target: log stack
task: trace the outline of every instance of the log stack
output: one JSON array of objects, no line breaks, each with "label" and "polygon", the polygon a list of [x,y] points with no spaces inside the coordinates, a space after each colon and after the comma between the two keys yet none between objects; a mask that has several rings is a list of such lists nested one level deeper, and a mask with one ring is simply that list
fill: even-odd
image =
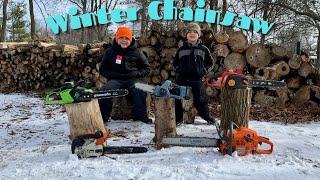
[{"label": "log stack", "polygon": [[[252,77],[257,79],[276,80],[285,81],[288,85],[287,89],[281,91],[261,89],[253,89],[253,97],[254,103],[267,106],[280,104],[284,105],[289,102],[295,102],[304,103],[310,101],[320,102],[319,96],[320,74],[319,69],[314,68],[309,59],[308,53],[303,51],[300,55],[295,54],[289,50],[275,44],[262,45],[258,44],[249,44],[246,36],[240,31],[232,32],[228,34],[224,32],[213,33],[208,26],[202,25],[202,40],[209,48],[216,62],[216,66],[212,71],[213,77],[225,69],[243,68]],[[76,46],[59,44],[48,42],[32,41],[34,42],[14,43],[0,43],[0,91],[8,90],[12,91],[23,90],[41,90],[47,88],[60,87],[65,81],[77,81],[81,79],[91,83],[94,87],[98,89],[105,83],[106,79],[99,74],[99,68],[101,59],[106,48],[110,47],[110,43],[103,42],[90,44],[83,44]],[[173,65],[173,58],[177,50],[186,38],[186,24],[179,22],[176,28],[164,28],[156,24],[151,26],[151,30],[137,39],[138,46],[143,54],[148,58],[151,68],[149,76],[144,79],[146,82],[154,85],[159,84],[168,79],[174,81],[176,77]],[[207,87],[206,91],[209,96],[216,99],[221,93],[219,89]],[[301,92],[310,93],[310,96],[306,96],[301,100],[296,100]],[[212,81],[217,80],[212,77]]]}]

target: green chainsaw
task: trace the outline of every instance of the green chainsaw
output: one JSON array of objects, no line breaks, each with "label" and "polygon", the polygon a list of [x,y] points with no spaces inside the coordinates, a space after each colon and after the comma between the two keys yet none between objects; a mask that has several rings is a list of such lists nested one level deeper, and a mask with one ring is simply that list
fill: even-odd
[{"label": "green chainsaw", "polygon": [[100,99],[117,97],[124,96],[128,95],[128,90],[124,89],[107,90],[101,91],[93,92],[93,90],[87,87],[83,84],[83,81],[77,83],[69,82],[65,83],[61,88],[57,89],[52,92],[48,93],[45,98],[45,104],[49,105],[56,104],[68,104],[91,101],[93,99]]}]

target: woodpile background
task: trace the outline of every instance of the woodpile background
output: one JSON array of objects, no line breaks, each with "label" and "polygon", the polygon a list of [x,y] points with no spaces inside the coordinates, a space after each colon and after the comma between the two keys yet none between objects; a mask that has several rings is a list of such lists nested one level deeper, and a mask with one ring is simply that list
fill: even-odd
[{"label": "woodpile background", "polygon": [[[247,73],[254,78],[258,79],[275,80],[284,80],[287,84],[287,88],[277,90],[273,90],[254,88],[253,102],[262,106],[266,106],[285,107],[289,103],[293,103],[299,105],[312,104],[312,106],[318,106],[320,99],[320,74],[319,69],[314,68],[309,58],[308,52],[303,52],[299,55],[278,45],[272,44],[265,45],[255,44],[249,44],[246,36],[240,31],[227,34],[222,32],[215,34],[209,29],[207,25],[201,25],[203,34],[201,38],[204,43],[211,51],[217,65],[210,74],[213,78],[225,69],[244,68]],[[12,43],[0,43],[0,90],[8,92],[27,90],[40,90],[57,87],[68,81],[77,81],[81,79],[91,83],[98,89],[107,80],[99,75],[99,67],[101,59],[106,48],[110,47],[111,42],[105,43],[82,44],[77,46],[47,42],[33,41],[34,42]],[[176,76],[172,63],[177,49],[186,38],[186,26],[182,23],[178,23],[176,29],[165,29],[157,24],[153,24],[150,31],[144,34],[137,40],[139,49],[147,56],[152,70],[145,81],[151,84],[159,84],[167,79],[174,80]],[[219,89],[208,87],[207,94],[216,100],[220,93]]]}]

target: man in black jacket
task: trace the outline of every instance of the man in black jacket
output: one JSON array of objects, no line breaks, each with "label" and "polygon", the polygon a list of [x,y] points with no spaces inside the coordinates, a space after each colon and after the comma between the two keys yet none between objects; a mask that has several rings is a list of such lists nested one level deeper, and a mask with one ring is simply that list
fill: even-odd
[{"label": "man in black jacket", "polygon": [[[203,76],[207,74],[207,70],[213,65],[213,59],[208,48],[202,44],[199,38],[201,34],[201,30],[199,25],[195,23],[189,23],[187,29],[187,41],[178,50],[174,59],[174,63],[173,64],[178,75],[176,80],[176,84],[183,86],[188,86],[192,88],[193,98],[194,105],[197,110],[199,115],[210,124],[214,124],[215,120],[209,114],[208,102],[205,91],[204,85],[202,81]],[[176,123],[178,124],[182,123],[183,119],[183,111],[181,101],[176,100]]]},{"label": "man in black jacket", "polygon": [[[107,82],[100,90],[117,89],[121,89],[123,88],[128,89],[129,93],[131,94],[133,105],[132,113],[134,121],[141,121],[148,124],[152,123],[152,120],[147,117],[146,108],[146,94],[139,90],[134,87],[134,84],[148,74],[150,70],[150,67],[148,61],[144,55],[138,49],[135,44],[135,40],[132,36],[132,31],[127,27],[118,27],[113,43],[112,47],[107,50],[104,55],[100,68],[100,74],[109,80]],[[104,122],[108,121],[112,107],[112,103],[111,99],[105,99],[99,100],[100,108],[101,112]]]}]

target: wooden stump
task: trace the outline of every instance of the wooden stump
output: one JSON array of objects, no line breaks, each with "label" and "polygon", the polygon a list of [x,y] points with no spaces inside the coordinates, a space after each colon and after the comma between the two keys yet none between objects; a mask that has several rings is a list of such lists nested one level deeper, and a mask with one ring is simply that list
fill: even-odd
[{"label": "wooden stump", "polygon": [[165,146],[158,142],[160,141],[162,137],[167,136],[175,136],[177,135],[176,131],[175,110],[175,103],[174,99],[167,99],[163,98],[155,97],[155,136],[153,139],[156,144],[156,148],[159,149]]},{"label": "wooden stump", "polygon": [[251,105],[252,89],[249,88],[245,89],[237,89],[223,88],[221,94],[221,126],[223,130],[228,130],[230,122],[233,121],[237,126],[242,127],[248,127],[249,115],[250,107]]},{"label": "wooden stump", "polygon": [[113,105],[111,114],[111,118],[115,120],[127,120],[132,119],[132,114],[131,112],[132,108],[132,104],[129,99],[128,97],[116,97],[118,98],[113,98]]},{"label": "wooden stump", "polygon": [[182,99],[183,115],[183,121],[187,124],[194,124],[195,118],[195,117],[197,113],[196,109],[193,106],[193,102],[192,100],[188,100]]},{"label": "wooden stump", "polygon": [[99,130],[106,132],[106,131],[100,111],[98,100],[91,100],[93,101],[73,104],[69,104],[65,105],[68,117],[70,133],[70,139],[72,140],[77,136],[95,132]]}]

